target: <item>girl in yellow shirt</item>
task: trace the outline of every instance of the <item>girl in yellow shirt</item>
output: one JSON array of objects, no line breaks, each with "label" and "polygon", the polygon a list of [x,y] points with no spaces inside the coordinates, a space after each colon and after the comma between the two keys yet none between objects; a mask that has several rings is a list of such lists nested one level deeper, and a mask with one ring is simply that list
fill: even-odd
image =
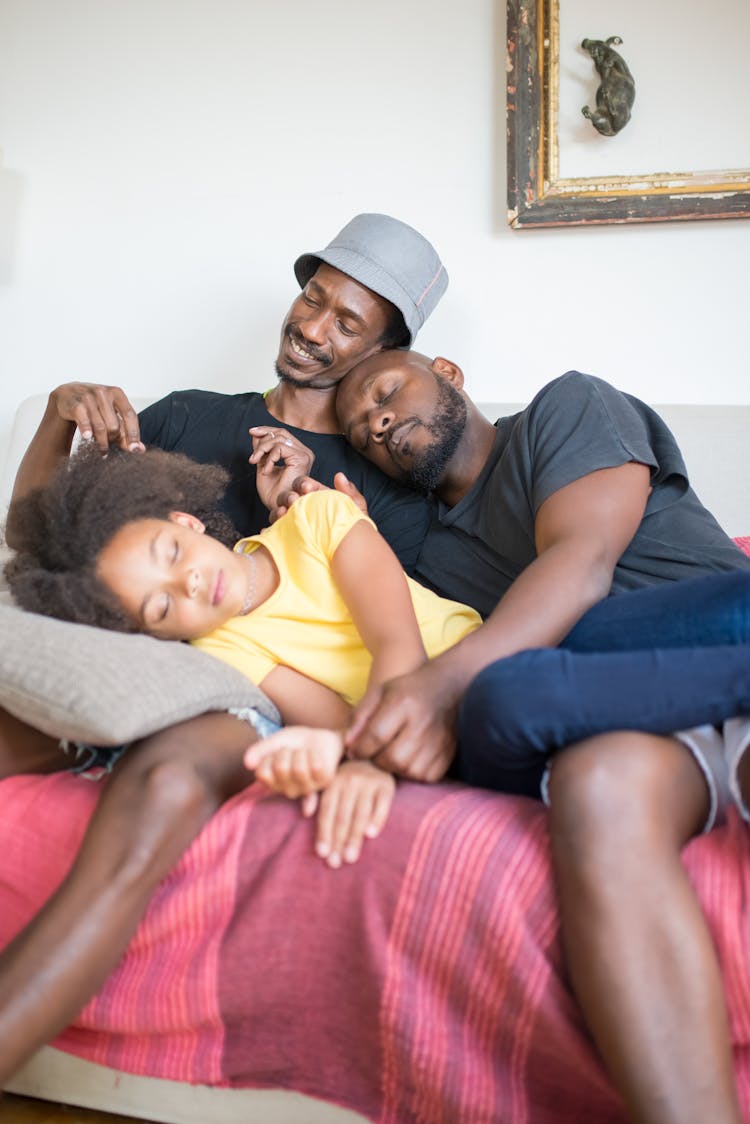
[{"label": "girl in yellow shirt", "polygon": [[303,811],[313,814],[320,791],[326,790],[318,820],[318,853],[333,865],[357,859],[364,837],[377,834],[386,820],[393,794],[394,780],[371,762],[345,760],[345,734],[354,710],[370,688],[414,669],[476,629],[482,621],[473,609],[441,598],[409,579],[372,523],[349,498],[328,489],[300,498],[271,528],[228,549],[234,531],[215,513],[226,479],[223,470],[155,449],[133,455],[113,448],[104,460],[97,450],[83,450],[60,470],[48,486],[19,502],[11,513],[18,554],[6,569],[11,589],[23,607],[65,619],[193,643],[244,672],[265,691],[278,708],[286,728],[250,747],[244,761],[266,785],[291,797],[304,796]]}]

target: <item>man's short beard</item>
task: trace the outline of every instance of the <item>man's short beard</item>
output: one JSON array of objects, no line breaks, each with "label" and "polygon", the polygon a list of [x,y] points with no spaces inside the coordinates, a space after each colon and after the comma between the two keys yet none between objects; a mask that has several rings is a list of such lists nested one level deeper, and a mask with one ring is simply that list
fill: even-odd
[{"label": "man's short beard", "polygon": [[312,389],[327,390],[336,387],[343,376],[327,379],[325,370],[312,378],[300,378],[293,374],[291,370],[283,368],[276,361],[275,371],[279,381],[299,389]]},{"label": "man's short beard", "polygon": [[411,487],[428,494],[435,490],[442,478],[448,463],[458,447],[466,425],[467,417],[466,401],[450,382],[437,376],[438,380],[438,398],[433,421],[423,426],[434,438],[433,442],[427,447],[415,454],[412,464],[404,475],[404,479]]}]

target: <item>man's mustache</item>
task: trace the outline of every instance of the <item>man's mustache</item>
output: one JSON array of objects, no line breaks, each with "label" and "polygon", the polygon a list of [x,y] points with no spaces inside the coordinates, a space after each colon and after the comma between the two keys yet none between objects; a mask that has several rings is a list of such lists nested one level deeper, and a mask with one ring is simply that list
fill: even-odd
[{"label": "man's mustache", "polygon": [[296,326],[289,324],[286,329],[287,336],[292,339],[307,352],[314,359],[325,367],[329,367],[333,361],[331,357],[324,353],[315,345],[309,342]]}]

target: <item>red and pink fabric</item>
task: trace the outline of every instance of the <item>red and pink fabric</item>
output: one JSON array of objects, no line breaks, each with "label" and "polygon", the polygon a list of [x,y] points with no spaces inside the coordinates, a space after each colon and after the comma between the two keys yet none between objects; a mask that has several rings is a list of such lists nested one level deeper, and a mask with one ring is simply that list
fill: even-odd
[{"label": "red and pink fabric", "polygon": [[[194,1083],[292,1089],[351,1107],[380,1124],[450,1124],[458,1120],[512,1124],[614,1124],[625,1119],[618,1098],[604,1073],[564,978],[543,808],[533,801],[446,785],[401,784],[383,836],[367,844],[359,864],[332,872],[313,853],[313,827],[294,804],[253,787],[230,802],[215,816],[160,887],[117,970],[55,1045],[85,1058],[130,1072]],[[70,866],[100,791],[99,785],[68,775],[11,778],[0,783],[0,943],[4,944],[35,914]],[[683,857],[708,919],[721,963],[728,1001],[736,1071],[744,1113],[750,1118],[750,833],[733,811],[726,826],[691,842]],[[750,536],[736,541],[750,554]]]},{"label": "red and pink fabric", "polygon": [[[456,1121],[550,1124],[614,1124],[625,1119],[565,982],[543,808],[533,801],[446,785],[401,785],[384,835],[368,844],[358,865],[331,872],[313,853],[313,827],[290,801],[265,795],[257,785],[230,802],[214,817],[157,892],[125,956],[101,992],[55,1044],[63,1049],[121,1070],[196,1083],[293,1089],[352,1107],[379,1124],[445,1124]],[[69,775],[9,778],[0,785],[3,815],[0,827],[0,942],[4,943],[30,919],[65,874],[99,793],[98,786]],[[692,842],[683,855],[710,924],[722,966],[728,999],[738,1079],[744,1110],[750,1117],[750,916],[750,833],[735,814],[726,826]]]}]

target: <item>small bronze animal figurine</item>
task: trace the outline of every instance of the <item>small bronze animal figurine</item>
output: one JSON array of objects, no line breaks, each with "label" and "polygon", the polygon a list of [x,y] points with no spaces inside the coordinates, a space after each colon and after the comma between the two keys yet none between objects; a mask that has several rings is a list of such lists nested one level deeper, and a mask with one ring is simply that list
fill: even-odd
[{"label": "small bronze animal figurine", "polygon": [[629,121],[635,96],[635,82],[628,67],[618,52],[613,49],[612,44],[618,45],[623,41],[617,36],[613,36],[604,41],[600,40],[584,39],[581,45],[590,54],[601,79],[601,83],[596,93],[596,109],[592,111],[588,105],[582,108],[583,115],[591,120],[594,127],[603,135],[610,136],[617,134]]}]

